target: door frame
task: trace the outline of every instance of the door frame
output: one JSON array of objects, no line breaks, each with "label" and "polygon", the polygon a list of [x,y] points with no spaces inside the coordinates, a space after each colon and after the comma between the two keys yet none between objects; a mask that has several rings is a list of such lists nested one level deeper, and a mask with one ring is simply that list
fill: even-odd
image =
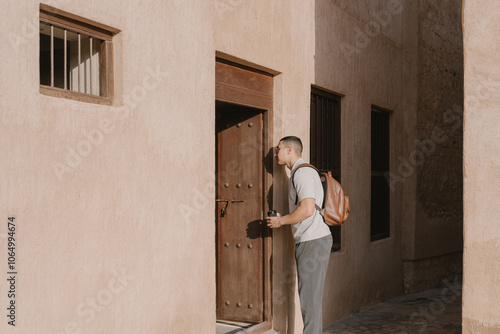
[{"label": "door frame", "polygon": [[[273,146],[273,90],[274,82],[273,77],[279,73],[217,51],[215,69],[215,100],[263,110],[262,115],[263,128],[262,133],[263,159]],[[272,329],[272,265],[271,261],[272,247],[272,234],[268,231],[265,235],[263,242],[263,272],[264,284],[263,289],[264,293],[263,304],[264,312],[263,316],[264,322],[247,329],[244,333],[259,333]],[[268,196],[272,183],[272,175],[263,168],[262,180],[263,218],[265,213],[269,210]]]}]

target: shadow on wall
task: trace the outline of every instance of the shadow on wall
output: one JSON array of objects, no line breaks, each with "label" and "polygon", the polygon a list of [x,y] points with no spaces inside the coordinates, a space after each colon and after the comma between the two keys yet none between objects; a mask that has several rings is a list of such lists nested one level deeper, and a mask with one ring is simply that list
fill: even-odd
[{"label": "shadow on wall", "polygon": [[[392,254],[373,243],[353,245],[352,225],[342,227],[342,253],[332,258],[334,265],[343,263],[342,257],[348,257],[351,265],[337,268],[345,271],[338,282],[325,285],[325,295],[341,296],[344,303],[342,307],[332,305],[324,320],[326,324],[372,302],[389,297],[398,291],[387,289],[377,281],[382,278],[372,269],[373,275],[365,275],[373,265],[369,260],[381,259],[378,263],[395,270],[385,276],[395,282],[399,280],[401,289],[406,272],[402,269],[410,266],[415,274],[414,286],[430,288],[442,279],[461,274],[453,269],[446,269],[446,275],[438,277],[436,267],[459,268],[462,239],[463,201],[462,171],[463,139],[463,48],[461,26],[461,0],[434,1],[426,0],[415,2],[400,0],[358,1],[342,0],[320,1],[315,2],[315,63],[314,84],[316,88],[341,94],[341,131],[342,163],[346,168],[342,172],[342,183],[350,189],[352,202],[361,194],[370,194],[371,186],[362,184],[357,180],[370,180],[371,167],[370,108],[377,107],[392,111],[389,125],[390,165],[386,180],[391,188],[390,208],[391,237],[393,244]],[[371,197],[357,205],[357,214],[370,220]],[[370,223],[356,222],[363,230],[356,230],[356,239],[362,232],[369,239]],[[407,227],[399,224],[406,215],[414,218]],[[372,290],[380,290],[379,295],[372,294]],[[400,200],[403,194],[411,200]],[[404,248],[411,243],[411,252]],[[350,249],[356,249],[356,255]]]}]

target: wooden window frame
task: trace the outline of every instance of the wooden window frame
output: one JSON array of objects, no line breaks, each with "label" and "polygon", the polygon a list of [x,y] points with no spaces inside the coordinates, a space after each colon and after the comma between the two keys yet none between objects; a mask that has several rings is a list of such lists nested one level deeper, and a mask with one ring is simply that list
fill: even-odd
[{"label": "wooden window frame", "polygon": [[[390,153],[391,128],[390,126],[391,112],[388,110],[374,106],[372,106],[371,111],[371,169],[370,224],[370,241],[375,241],[390,238],[391,234],[391,216],[390,212],[391,204],[391,195],[390,188],[385,176],[390,170]],[[384,129],[380,130],[385,132],[384,137],[380,138],[375,141],[374,126],[374,115],[383,115],[384,121]],[[378,192],[377,196],[385,196],[382,199],[379,197],[375,199],[374,192]],[[382,184],[383,188],[378,187]],[[376,147],[377,145],[385,147]]]},{"label": "wooden window frame", "polygon": [[[41,3],[40,8],[40,22],[48,24],[52,26],[80,34],[88,35],[91,38],[97,38],[102,40],[100,52],[100,95],[94,95],[70,90],[62,88],[54,87],[53,72],[54,64],[51,68],[51,86],[40,84],[40,93],[50,96],[71,99],[84,102],[109,105],[113,104],[114,97],[113,44],[113,37],[119,32],[119,30],[55,8]],[[51,51],[51,63],[53,64],[53,51]]]},{"label": "wooden window frame", "polygon": [[[341,114],[342,106],[341,102],[342,96],[315,86],[311,86],[310,116],[310,144],[311,164],[314,164],[320,171],[325,172],[331,171],[334,178],[341,183]],[[333,125],[332,129],[323,128],[319,135],[316,127],[318,123],[318,110],[314,110],[314,106],[318,107],[317,102],[319,98],[327,100],[326,106],[326,112],[332,111]],[[341,226],[329,226],[333,239],[333,243],[331,252],[341,251]],[[326,161],[317,161],[316,152],[321,151],[321,155],[324,159],[326,156]],[[323,143],[321,147],[317,146],[319,142]],[[324,120],[325,114],[325,110],[322,109]],[[325,135],[327,136],[326,140],[322,137]]]}]

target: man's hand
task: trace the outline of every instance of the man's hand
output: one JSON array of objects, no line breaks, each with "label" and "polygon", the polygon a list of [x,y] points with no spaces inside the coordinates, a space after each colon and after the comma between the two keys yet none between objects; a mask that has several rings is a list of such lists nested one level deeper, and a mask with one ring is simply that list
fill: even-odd
[{"label": "man's hand", "polygon": [[276,217],[268,217],[266,218],[267,226],[270,228],[277,228],[281,226],[282,226],[281,222],[281,216],[278,212]]},{"label": "man's hand", "polygon": [[267,226],[270,228],[277,228],[283,225],[295,224],[300,222],[310,217],[314,214],[315,210],[315,198],[307,198],[300,201],[299,207],[296,208],[292,213],[282,216],[278,213],[276,217],[267,217],[266,220]]}]

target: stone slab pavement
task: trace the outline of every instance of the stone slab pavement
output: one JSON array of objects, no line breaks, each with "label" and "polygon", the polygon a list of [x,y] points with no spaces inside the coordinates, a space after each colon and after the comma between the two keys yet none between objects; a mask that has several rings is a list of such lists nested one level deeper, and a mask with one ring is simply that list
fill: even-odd
[{"label": "stone slab pavement", "polygon": [[324,329],[322,334],[335,334],[340,333],[344,334],[357,333],[385,333],[408,334],[424,333],[443,334],[462,333],[461,317],[462,297],[462,285],[456,279],[454,283],[446,281],[442,287],[423,291],[415,294],[405,295],[383,302],[376,304]]}]

